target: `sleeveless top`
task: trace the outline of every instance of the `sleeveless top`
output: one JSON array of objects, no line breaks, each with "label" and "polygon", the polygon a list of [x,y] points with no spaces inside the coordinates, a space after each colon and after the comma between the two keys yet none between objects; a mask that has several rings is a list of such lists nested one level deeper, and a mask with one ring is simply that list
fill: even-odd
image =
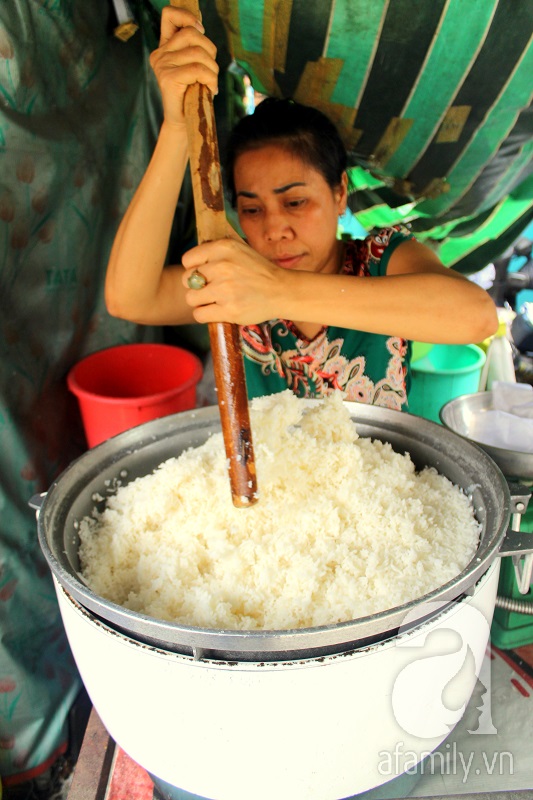
[{"label": "sleeveless top", "polygon": [[[241,333],[248,398],[278,393],[289,388],[299,397],[319,398],[338,390],[344,392],[346,400],[372,404],[400,410],[407,408],[407,395],[410,384],[411,343],[400,337],[382,335],[333,326],[325,326],[309,341],[290,320],[274,319],[260,324],[241,327]],[[385,276],[390,256],[397,246],[415,237],[400,225],[375,231],[364,239],[347,242],[344,263],[341,273],[359,278]]]}]

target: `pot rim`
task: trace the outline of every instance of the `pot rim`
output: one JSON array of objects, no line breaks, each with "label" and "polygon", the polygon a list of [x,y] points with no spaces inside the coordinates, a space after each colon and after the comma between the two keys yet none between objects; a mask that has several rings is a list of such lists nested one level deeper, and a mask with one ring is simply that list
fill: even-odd
[{"label": "pot rim", "polygon": [[[414,624],[402,627],[393,636],[367,643],[356,643],[356,646],[327,654],[310,652],[302,656],[301,651],[293,658],[276,659],[272,666],[278,666],[299,668],[307,666],[322,666],[330,661],[334,662],[340,654],[344,658],[357,658],[380,649],[394,647],[417,634],[426,626],[432,626],[437,621],[454,615],[461,604],[470,603],[480,587],[484,586],[491,579],[492,573],[497,566],[495,560],[476,582],[472,594],[463,594],[454,601],[433,610],[431,614],[416,620]],[[201,667],[221,668],[245,667],[251,669],[260,668],[264,669],[272,659],[237,659],[231,660],[212,657],[208,649],[198,654],[185,654],[165,646],[145,642],[142,637],[137,639],[130,631],[119,630],[108,621],[101,619],[66,591],[56,578],[56,590],[62,594],[65,602],[71,606],[75,612],[88,620],[90,624],[95,624],[108,636],[117,636],[129,646],[140,648],[148,646],[162,656],[192,664],[198,663]]]}]

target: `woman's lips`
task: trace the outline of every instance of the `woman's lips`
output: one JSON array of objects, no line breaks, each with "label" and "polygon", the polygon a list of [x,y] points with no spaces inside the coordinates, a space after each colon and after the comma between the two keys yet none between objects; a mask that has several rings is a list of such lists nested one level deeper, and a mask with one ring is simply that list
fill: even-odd
[{"label": "woman's lips", "polygon": [[278,266],[285,269],[294,269],[299,264],[303,257],[303,255],[299,255],[289,256],[289,255],[276,258],[273,259],[274,263]]}]

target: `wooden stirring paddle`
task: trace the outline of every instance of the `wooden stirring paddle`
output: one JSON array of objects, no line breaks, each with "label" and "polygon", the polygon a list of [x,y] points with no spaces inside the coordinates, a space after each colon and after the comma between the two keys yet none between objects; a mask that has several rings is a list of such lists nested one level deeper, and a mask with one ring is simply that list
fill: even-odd
[{"label": "wooden stirring paddle", "polygon": [[[236,325],[225,323],[209,323],[208,326],[222,429],[229,468],[230,485],[233,503],[237,507],[248,507],[257,501],[257,488],[255,464],[239,329]],[[227,223],[224,207],[224,196],[212,95],[208,88],[198,83],[188,87],[185,97],[185,111],[198,241],[202,243],[227,237]],[[171,5],[184,8],[199,16],[199,6],[197,0],[171,0]]]}]

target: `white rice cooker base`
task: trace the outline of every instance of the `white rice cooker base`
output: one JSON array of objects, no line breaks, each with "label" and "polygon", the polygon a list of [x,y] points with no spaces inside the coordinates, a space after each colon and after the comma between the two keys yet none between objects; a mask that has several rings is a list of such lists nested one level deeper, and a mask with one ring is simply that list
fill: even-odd
[{"label": "white rice cooker base", "polygon": [[[249,800],[252,789],[255,800],[337,800],[374,788],[395,777],[384,765],[394,764],[395,747],[420,759],[438,747],[462,717],[479,675],[489,637],[498,581],[500,561],[498,557],[472,589],[472,594],[452,603],[445,611],[390,640],[343,654],[290,662],[221,662],[200,660],[148,646],[110,628],[71,598],[54,578],[59,604],[71,648],[91,701],[111,736],[132,759],[164,782],[211,800]],[[415,620],[423,616],[423,605],[417,605]],[[404,768],[414,767],[413,758]]]}]

